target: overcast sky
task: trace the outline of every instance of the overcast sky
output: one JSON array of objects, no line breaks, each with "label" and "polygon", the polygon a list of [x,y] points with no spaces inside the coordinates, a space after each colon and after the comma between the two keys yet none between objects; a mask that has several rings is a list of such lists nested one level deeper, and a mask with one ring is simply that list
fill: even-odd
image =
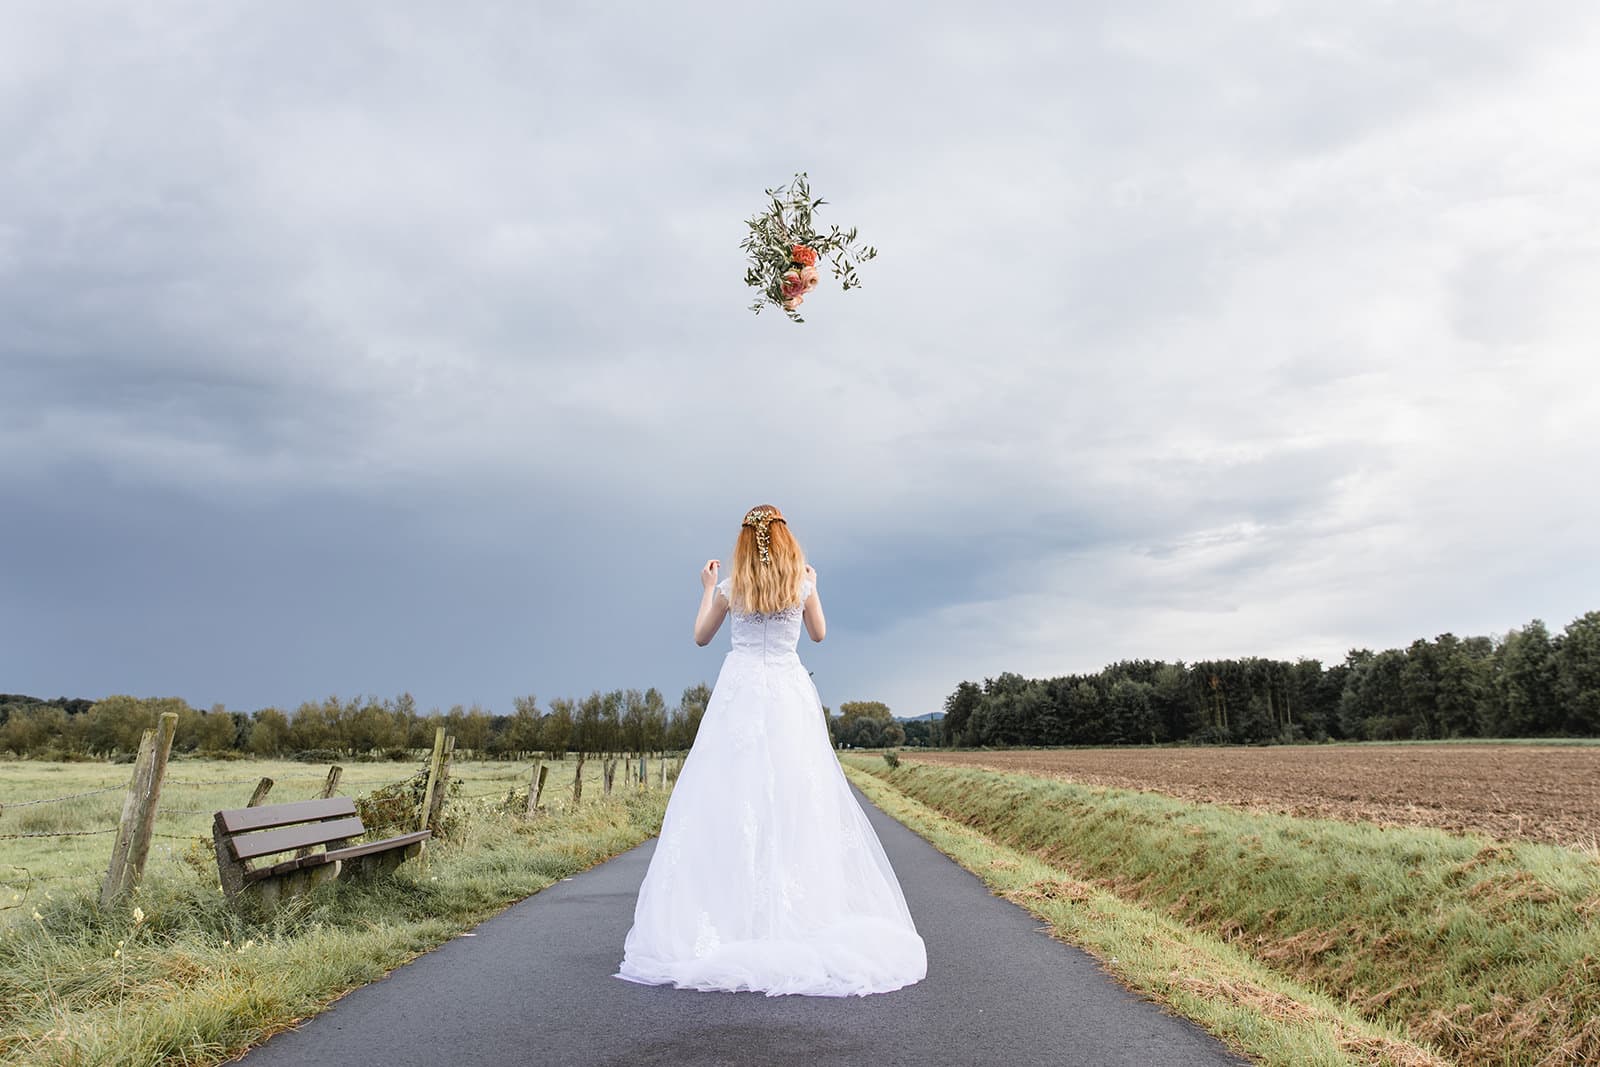
[{"label": "overcast sky", "polygon": [[[656,685],[669,696],[716,675],[727,639],[692,645],[700,564],[727,553],[748,506],[777,503],[819,571],[830,636],[801,650],[827,703],[882,698],[901,716],[934,710],[961,679],[1092,670],[1123,657],[1322,656],[1442,633],[1496,633],[1540,616],[1556,628],[1600,604],[1600,136],[1600,7],[1571,3],[860,4],[156,3],[0,2],[0,690],[45,696],[170,695],[247,710],[337,695],[414,693],[423,708]],[[826,200],[818,221],[852,225],[881,250],[855,291],[817,290],[802,325],[748,312],[739,239],[763,192],[803,169]]]}]

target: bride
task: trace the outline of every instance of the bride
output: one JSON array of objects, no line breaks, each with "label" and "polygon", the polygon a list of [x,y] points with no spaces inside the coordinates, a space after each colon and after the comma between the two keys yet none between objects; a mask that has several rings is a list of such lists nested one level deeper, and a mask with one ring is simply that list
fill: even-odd
[{"label": "bride", "polygon": [[825,621],[813,571],[777,508],[762,505],[744,516],[729,577],[718,580],[720,561],[709,560],[701,574],[704,591],[695,626],[696,644],[707,645],[731,613],[732,645],[669,802],[658,843],[641,887],[617,978],[682,988],[828,996],[864,995],[893,990],[919,981],[926,975],[926,956],[892,867],[834,756],[818,694],[795,650],[802,623],[814,642],[824,639]]}]

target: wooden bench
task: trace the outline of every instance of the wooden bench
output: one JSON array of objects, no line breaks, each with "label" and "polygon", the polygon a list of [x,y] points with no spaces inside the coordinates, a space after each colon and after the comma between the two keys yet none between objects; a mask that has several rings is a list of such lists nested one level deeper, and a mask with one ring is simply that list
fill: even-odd
[{"label": "wooden bench", "polygon": [[367,832],[350,797],[332,798],[219,811],[214,814],[213,837],[222,887],[229,898],[251,890],[270,908],[281,898],[302,894],[317,884],[343,876],[393,870],[401,861],[418,855],[432,832],[424,830],[351,846],[349,842]]}]

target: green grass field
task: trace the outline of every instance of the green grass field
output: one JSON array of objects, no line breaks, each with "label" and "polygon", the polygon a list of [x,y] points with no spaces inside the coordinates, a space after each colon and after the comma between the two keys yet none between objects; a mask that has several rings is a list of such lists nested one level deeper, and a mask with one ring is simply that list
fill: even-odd
[{"label": "green grass field", "polygon": [[[96,903],[114,835],[0,839],[0,1044],[0,1065],[217,1063],[553,882],[626,850],[658,831],[669,793],[660,787],[659,766],[652,763],[652,788],[632,787],[619,767],[613,796],[603,796],[600,761],[585,762],[583,803],[572,806],[574,759],[550,764],[540,818],[521,819],[531,764],[460,763],[446,812],[449,833],[391,878],[326,884],[267,917],[222,899],[209,837],[211,811],[243,805],[262,774],[276,778],[270,802],[314,797],[327,768],[287,762],[181,760],[170,763],[157,833],[144,883],[133,896],[104,911]],[[0,834],[82,831],[115,824],[131,768],[127,765],[22,763],[0,762]],[[408,763],[347,763],[339,793],[355,796],[406,777],[416,768]],[[105,788],[115,790],[48,805],[24,802]]]},{"label": "green grass field", "polygon": [[[891,770],[881,758],[851,756],[845,762],[862,788],[996,888],[1052,922],[1059,934],[1096,952],[1123,980],[1201,1021],[1268,1063],[1330,1062],[1321,1055],[1347,1054],[1350,1062],[1431,1063],[1429,1047],[1462,1064],[1544,1065],[1600,1062],[1600,863],[1583,851],[1534,843],[1511,843],[1426,828],[1396,828],[1266,813],[1014,773],[908,764]],[[1272,1030],[1287,1020],[1302,1029],[1330,1028],[1333,1051],[1295,1054]],[[1230,1022],[1228,1010],[1253,1006],[1256,1019]],[[1385,1045],[1396,1036],[1414,1046]]]},{"label": "green grass field", "polygon": [[[0,762],[0,907],[17,903],[30,879],[40,893],[96,886],[104,878],[114,834],[105,831],[116,827],[132,765],[22,761]],[[182,869],[182,856],[194,839],[210,840],[212,812],[245,805],[261,776],[274,778],[269,804],[317,797],[329,766],[285,761],[179,759],[169,762],[146,876],[152,880]],[[461,795],[478,802],[528,787],[532,763],[460,761],[452,769]],[[354,796],[406,778],[418,768],[411,762],[344,763],[339,794]],[[541,806],[560,812],[570,805],[576,757],[551,762]],[[584,763],[585,797],[596,796],[601,792],[601,765],[597,759]],[[92,794],[57,803],[39,803],[49,798],[88,792]],[[82,836],[10,837],[5,835],[65,833]],[[660,767],[652,761],[649,769],[658,786]],[[0,914],[0,924],[11,916],[14,908]]]}]

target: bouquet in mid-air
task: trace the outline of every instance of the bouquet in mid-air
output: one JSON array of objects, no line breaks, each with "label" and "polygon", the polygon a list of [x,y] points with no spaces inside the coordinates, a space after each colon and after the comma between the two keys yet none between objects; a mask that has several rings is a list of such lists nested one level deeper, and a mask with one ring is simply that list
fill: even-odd
[{"label": "bouquet in mid-air", "polygon": [[842,230],[835,225],[825,235],[815,231],[811,213],[826,202],[820,198],[813,200],[805,172],[798,173],[787,187],[765,190],[771,205],[763,212],[746,221],[750,231],[740,246],[748,253],[749,264],[744,281],[761,295],[750,307],[757,314],[768,304],[781,308],[793,322],[804,322],[797,309],[821,279],[817,264],[822,257],[831,257],[833,273],[846,291],[860,286],[855,265],[877,257],[877,250],[869,245],[856,250],[857,229]]}]

